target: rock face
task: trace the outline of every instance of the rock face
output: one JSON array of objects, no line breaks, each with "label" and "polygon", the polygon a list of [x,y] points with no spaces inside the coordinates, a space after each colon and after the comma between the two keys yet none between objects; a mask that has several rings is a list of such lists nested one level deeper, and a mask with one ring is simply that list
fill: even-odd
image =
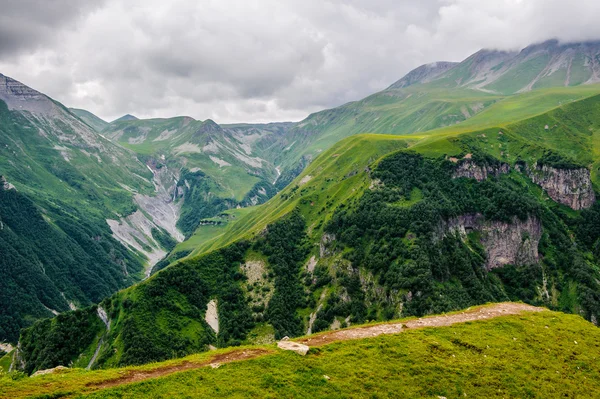
[{"label": "rock face", "polygon": [[533,182],[539,185],[546,191],[550,198],[575,210],[579,210],[589,208],[595,203],[596,199],[593,189],[589,170],[585,168],[573,169],[559,169],[545,165],[541,166],[536,164],[533,169],[527,169],[529,175]]},{"label": "rock face", "polygon": [[38,114],[53,114],[57,106],[48,97],[37,91],[7,76],[0,74],[0,100],[3,100],[7,105],[10,110],[27,111]]},{"label": "rock face", "polygon": [[98,306],[97,311],[98,317],[102,320],[106,327],[107,331],[110,331],[111,322],[105,310],[102,306]]},{"label": "rock face", "polygon": [[207,310],[205,316],[205,320],[214,331],[218,335],[219,329],[218,306],[217,301],[214,299],[207,304]]},{"label": "rock face", "polygon": [[320,257],[322,258],[327,256],[331,256],[334,252],[332,248],[333,243],[336,239],[335,235],[327,233],[325,233],[322,237],[320,243]]},{"label": "rock face", "polygon": [[471,160],[464,160],[459,163],[452,177],[457,178],[463,177],[476,179],[478,181],[486,180],[489,175],[496,176],[510,172],[510,166],[505,163],[495,166],[483,164],[483,165],[478,164]]},{"label": "rock face", "polygon": [[486,221],[481,214],[469,214],[451,219],[443,223],[441,234],[456,233],[464,239],[468,233],[475,231],[480,232],[480,243],[484,248],[487,255],[486,268],[488,270],[508,264],[521,265],[533,264],[539,262],[538,246],[542,233],[542,227],[540,221],[533,216],[524,221],[514,218],[510,223],[495,221]]}]

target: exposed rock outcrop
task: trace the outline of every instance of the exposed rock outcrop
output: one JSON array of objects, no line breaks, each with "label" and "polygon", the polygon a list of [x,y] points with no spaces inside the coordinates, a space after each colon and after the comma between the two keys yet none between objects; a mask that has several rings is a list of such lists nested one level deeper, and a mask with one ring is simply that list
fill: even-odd
[{"label": "exposed rock outcrop", "polygon": [[515,218],[509,223],[497,221],[486,221],[481,214],[466,214],[443,222],[440,236],[456,233],[464,239],[469,232],[476,231],[480,232],[480,243],[484,248],[487,255],[486,264],[486,269],[489,270],[509,264],[522,265],[533,264],[539,261],[538,245],[542,234],[542,227],[540,221],[534,217],[530,217],[525,221]]},{"label": "exposed rock outcrop", "polygon": [[219,334],[219,324],[218,309],[218,305],[217,300],[213,299],[207,304],[207,310],[205,316],[205,320],[209,326],[213,329],[215,333]]},{"label": "exposed rock outcrop", "polygon": [[550,198],[575,210],[579,210],[589,208],[595,203],[596,199],[593,189],[590,175],[590,171],[586,168],[570,169],[560,169],[545,165],[541,165],[535,164],[533,168],[526,168],[527,173],[534,183],[536,183],[544,189]]},{"label": "exposed rock outcrop", "polygon": [[476,179],[478,181],[483,181],[489,176],[497,176],[501,174],[505,174],[510,172],[510,167],[507,163],[502,163],[498,165],[479,164],[469,159],[465,159],[459,163],[452,177],[457,178],[463,177]]},{"label": "exposed rock outcrop", "polygon": [[320,256],[321,258],[332,255],[334,251],[332,250],[333,243],[336,239],[334,234],[325,233],[322,237],[320,243]]},{"label": "exposed rock outcrop", "polygon": [[396,289],[387,289],[379,283],[378,279],[373,274],[371,271],[364,269],[359,269],[359,277],[362,289],[365,295],[365,304],[368,306],[384,303],[389,307],[395,309],[394,317],[400,317],[403,308],[404,294]]},{"label": "exposed rock outcrop", "polygon": [[46,96],[39,92],[7,76],[0,74],[0,100],[4,101],[10,110],[28,111],[33,113],[42,114],[51,114],[55,113],[58,106]]},{"label": "exposed rock outcrop", "polygon": [[103,322],[104,323],[107,330],[108,331],[110,331],[111,323],[111,321],[108,316],[105,310],[102,306],[98,306],[97,311],[98,316]]}]

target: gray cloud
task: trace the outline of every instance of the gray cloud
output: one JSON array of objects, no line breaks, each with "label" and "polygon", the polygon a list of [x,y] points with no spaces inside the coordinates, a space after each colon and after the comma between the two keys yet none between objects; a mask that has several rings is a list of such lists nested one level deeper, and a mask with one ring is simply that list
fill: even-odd
[{"label": "gray cloud", "polygon": [[155,0],[107,0],[90,7],[88,2],[29,0],[14,3],[0,17],[0,72],[10,75],[70,106],[83,107],[109,120],[128,112],[143,117],[164,117],[185,114],[201,119],[212,118],[220,122],[248,121],[299,120],[311,112],[361,98],[384,88],[418,65],[439,60],[459,61],[481,48],[514,49],[555,37],[565,41],[600,39],[600,25],[594,20],[600,13],[600,3],[594,0],[428,0],[424,1],[372,0],[323,1],[319,0],[228,0],[214,1],[176,0],[167,2]]},{"label": "gray cloud", "polygon": [[50,44],[59,39],[59,32],[66,28],[75,28],[78,21],[88,13],[101,6],[103,2],[59,0],[21,0],[15,1],[5,0],[0,3],[0,56],[9,57],[24,51],[37,49],[45,45]]}]

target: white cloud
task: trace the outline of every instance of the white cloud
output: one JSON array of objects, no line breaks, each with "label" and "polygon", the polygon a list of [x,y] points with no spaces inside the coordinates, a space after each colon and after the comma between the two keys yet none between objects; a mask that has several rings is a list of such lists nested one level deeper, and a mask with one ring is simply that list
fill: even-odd
[{"label": "white cloud", "polygon": [[185,114],[200,119],[212,118],[218,122],[299,120],[311,112],[361,98],[387,86],[418,65],[439,60],[459,61],[481,48],[515,49],[554,37],[567,41],[600,39],[600,25],[594,20],[600,13],[600,3],[596,1],[530,0],[431,0],[427,1],[361,0],[337,1],[299,0],[282,1],[268,0],[178,0],[166,2],[155,0],[107,0],[96,7],[70,7],[71,2],[56,0],[27,1],[7,4],[0,30],[0,71],[44,92],[69,106],[85,108],[109,120],[129,112],[139,117],[165,117]]}]

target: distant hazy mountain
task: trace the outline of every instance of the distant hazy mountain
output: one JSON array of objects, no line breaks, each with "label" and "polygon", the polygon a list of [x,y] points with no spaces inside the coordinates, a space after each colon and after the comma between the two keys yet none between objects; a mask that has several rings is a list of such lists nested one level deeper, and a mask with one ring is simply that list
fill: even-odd
[{"label": "distant hazy mountain", "polygon": [[508,94],[529,91],[537,88],[567,86],[596,83],[600,81],[600,41],[580,43],[568,43],[562,44],[555,40],[551,40],[543,43],[531,45],[519,52],[508,52],[489,50],[481,50],[437,77],[433,80],[441,87],[466,87],[495,93]]}]

